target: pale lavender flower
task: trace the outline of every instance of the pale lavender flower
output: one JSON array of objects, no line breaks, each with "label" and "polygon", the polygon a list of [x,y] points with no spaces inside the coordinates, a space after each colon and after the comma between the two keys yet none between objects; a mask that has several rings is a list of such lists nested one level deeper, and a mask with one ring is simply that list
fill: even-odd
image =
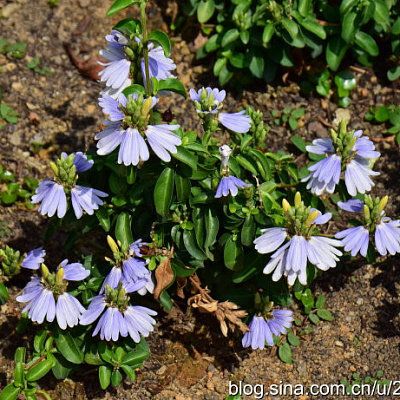
[{"label": "pale lavender flower", "polygon": [[76,184],[71,190],[71,196],[72,204],[75,215],[77,219],[81,218],[83,214],[83,209],[88,215],[93,215],[94,211],[98,209],[99,205],[103,205],[103,200],[99,197],[107,197],[108,194],[99,190],[88,187],[81,186]]},{"label": "pale lavender flower", "polygon": [[[158,157],[168,163],[171,159],[170,153],[177,154],[177,146],[181,144],[181,138],[172,132],[178,129],[180,125],[169,125],[165,124],[155,125],[148,125],[139,129],[136,127],[131,127],[125,128],[123,122],[125,116],[121,111],[120,105],[125,107],[127,103],[127,99],[122,93],[117,100],[104,95],[100,100],[100,104],[106,114],[110,115],[111,120],[103,131],[96,135],[94,139],[99,140],[97,144],[97,153],[100,155],[105,155],[110,153],[119,146],[118,163],[126,165],[136,165],[141,161],[147,161],[150,155],[147,143]],[[154,107],[158,100],[153,96],[150,108]],[[138,94],[131,94],[131,98],[135,100],[138,98]]]},{"label": "pale lavender flower", "polygon": [[387,253],[393,255],[400,252],[400,220],[392,220],[387,217],[383,217],[380,222],[380,223],[376,225],[375,238],[375,244],[378,251],[381,255],[387,255]]},{"label": "pale lavender flower", "polygon": [[45,179],[44,181],[40,182],[38,187],[35,191],[35,195],[32,196],[31,202],[34,204],[42,202],[38,211],[43,215],[47,215],[51,217],[57,212],[58,218],[62,218],[65,216],[67,209],[67,200],[63,185],[55,182],[49,179]]},{"label": "pale lavender flower", "polygon": [[338,202],[337,205],[342,209],[346,211],[353,212],[359,212],[363,211],[363,207],[364,205],[363,201],[362,201],[358,199],[351,199],[344,202]]},{"label": "pale lavender flower", "polygon": [[241,180],[233,176],[223,176],[217,188],[217,192],[216,193],[215,198],[219,198],[223,196],[228,196],[230,192],[231,196],[236,196],[238,193],[238,188],[242,188],[247,187],[252,185],[248,184]]},{"label": "pale lavender flower", "polygon": [[[220,110],[222,106],[222,103],[226,96],[226,91],[208,87],[205,89],[208,95],[207,104],[202,104],[202,100],[201,96],[204,88],[200,89],[196,92],[194,89],[190,89],[190,94],[192,101],[198,102],[199,104],[196,110],[199,114],[218,114],[218,121],[229,130],[240,133],[247,133],[251,126],[251,121],[249,116],[245,114],[245,111],[241,111],[236,113],[221,113]],[[211,105],[210,103],[210,96],[213,95],[214,99]]]},{"label": "pale lavender flower", "polygon": [[267,320],[262,316],[254,316],[249,325],[250,331],[246,332],[242,340],[243,347],[252,347],[252,349],[263,349],[265,346],[265,342],[270,346],[274,345],[273,335],[277,336],[281,334],[286,334],[288,329],[291,327],[293,319],[293,312],[288,310],[274,310],[272,313],[272,318]]},{"label": "pale lavender flower", "polygon": [[96,336],[99,332],[102,340],[110,340],[117,341],[119,336],[126,337],[129,335],[137,344],[140,340],[140,336],[146,337],[154,330],[154,326],[156,322],[152,316],[158,315],[154,310],[141,306],[133,306],[131,305],[119,308],[113,304],[109,304],[105,295],[98,295],[93,298],[88,308],[83,314],[80,319],[80,325],[88,325],[100,318],[94,331],[92,336]]},{"label": "pale lavender flower", "polygon": [[335,234],[335,238],[341,239],[344,246],[344,250],[350,252],[352,256],[356,256],[358,252],[365,257],[367,253],[368,249],[369,241],[369,231],[363,226],[359,226],[351,228],[342,231]]},{"label": "pale lavender flower", "polygon": [[[80,316],[85,310],[77,299],[65,291],[65,286],[58,288],[49,284],[45,278],[32,277],[31,280],[25,287],[22,294],[15,299],[19,302],[29,302],[22,311],[23,313],[28,312],[28,317],[34,322],[43,323],[45,319],[50,323],[56,318],[57,322],[61,329],[66,329],[67,326],[72,327],[78,324]],[[67,264],[69,260],[65,260],[60,264],[59,269],[64,265],[64,280],[78,281],[87,277],[91,273],[83,267],[81,263]]]},{"label": "pale lavender flower", "polygon": [[137,257],[143,257],[143,255],[141,252],[141,247],[150,244],[146,242],[145,241],[144,243],[142,239],[138,239],[131,244],[129,248],[129,253],[130,255],[134,255]]},{"label": "pale lavender flower", "polygon": [[46,252],[42,247],[40,247],[28,252],[26,256],[21,264],[21,267],[27,268],[29,269],[36,270],[40,268],[41,263],[43,263]]},{"label": "pale lavender flower", "polygon": [[[77,172],[83,172],[88,170],[93,167],[94,161],[92,160],[87,160],[87,155],[82,152],[75,152],[74,155],[74,160],[73,164],[75,165],[76,171]],[[67,159],[68,157],[67,153],[63,152],[61,154],[62,158]]]},{"label": "pale lavender flower", "polygon": [[[127,57],[125,51],[125,47],[130,45],[128,39],[120,32],[113,30],[111,34],[106,36],[108,43],[106,49],[100,51],[100,54],[110,62],[100,64],[105,66],[104,70],[100,72],[101,80],[114,90],[106,93],[116,98],[120,93],[122,87],[128,87],[131,83],[130,75],[131,61]],[[150,77],[154,77],[158,80],[174,77],[170,71],[174,70],[176,66],[172,60],[164,55],[164,50],[159,46],[155,46],[154,43],[148,43],[149,69]],[[140,61],[144,83],[146,78],[144,68],[144,60],[143,57]],[[140,44],[141,40],[136,36],[135,41]]]},{"label": "pale lavender flower", "polygon": [[[338,240],[320,236],[313,236],[309,235],[306,237],[297,234],[290,236],[286,228],[268,228],[262,230],[262,235],[254,240],[255,248],[260,254],[266,254],[275,251],[271,256],[271,259],[265,267],[263,273],[268,274],[273,271],[272,280],[277,281],[283,276],[287,277],[289,285],[293,285],[297,277],[302,285],[307,285],[307,274],[306,269],[308,260],[320,270],[325,270],[335,267],[337,262],[342,254],[336,247],[342,246],[342,243]],[[313,223],[319,224],[326,223],[331,217],[330,213],[325,214],[320,214]],[[284,244],[286,239],[290,240]]]},{"label": "pale lavender flower", "polygon": [[326,155],[327,157],[309,167],[310,175],[303,179],[302,182],[307,182],[307,189],[311,189],[311,192],[320,195],[325,191],[329,193],[333,193],[339,181],[342,170],[344,170],[344,177],[347,190],[350,195],[354,196],[358,193],[364,193],[371,190],[374,184],[370,177],[380,174],[374,171],[370,168],[370,160],[379,157],[380,153],[374,150],[374,145],[368,137],[362,135],[360,130],[353,133],[353,138],[357,138],[348,157],[344,160],[341,154],[335,154],[336,150],[332,140],[327,138],[314,140],[312,145],[306,146],[308,152],[321,155]]}]

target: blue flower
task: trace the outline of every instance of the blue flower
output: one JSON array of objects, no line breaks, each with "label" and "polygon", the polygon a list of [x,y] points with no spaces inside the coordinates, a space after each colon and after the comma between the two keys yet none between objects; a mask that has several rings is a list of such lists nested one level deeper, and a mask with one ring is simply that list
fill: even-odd
[{"label": "blue flower", "polygon": [[44,273],[42,278],[38,277],[32,277],[31,280],[25,287],[22,294],[15,299],[19,302],[29,302],[21,312],[28,312],[28,317],[34,322],[43,323],[45,319],[50,323],[56,318],[58,324],[61,329],[66,329],[67,326],[72,327],[79,323],[79,318],[85,310],[78,300],[73,296],[66,292],[67,281],[79,281],[86,278],[91,272],[85,269],[80,263],[68,264],[68,260],[64,260],[58,268],[57,274]]},{"label": "blue flower", "polygon": [[293,312],[289,310],[274,310],[272,313],[272,318],[267,320],[262,316],[254,316],[249,325],[249,331],[245,333],[242,342],[243,347],[252,347],[252,349],[263,349],[265,346],[265,341],[270,347],[274,345],[273,335],[278,336],[281,334],[286,334],[288,329],[291,327],[293,319]]},{"label": "blue flower", "polygon": [[[342,254],[336,247],[341,247],[342,243],[338,240],[316,235],[312,235],[310,229],[311,224],[325,224],[331,217],[330,213],[325,214],[317,213],[317,216],[311,216],[318,210],[310,209],[310,213],[311,221],[305,227],[303,231],[299,231],[295,234],[290,233],[287,228],[280,227],[261,229],[262,235],[254,240],[255,248],[260,254],[266,254],[275,251],[271,256],[271,259],[265,267],[263,273],[268,274],[274,271],[272,278],[273,281],[277,281],[283,276],[287,277],[289,285],[293,285],[298,277],[300,284],[307,285],[307,263],[308,261],[319,269],[324,270],[335,267],[337,262]],[[283,244],[288,239],[290,240]]]},{"label": "blue flower", "polygon": [[[251,121],[249,116],[245,115],[245,111],[241,111],[236,113],[221,113],[220,110],[222,106],[222,103],[225,98],[226,94],[225,90],[213,89],[208,87],[200,89],[197,93],[194,89],[190,89],[190,93],[191,99],[196,103],[196,111],[201,115],[216,114],[219,122],[228,129],[240,133],[247,133],[251,126]],[[205,100],[203,92],[207,94],[207,98]]]},{"label": "blue flower", "polygon": [[368,249],[369,241],[369,231],[363,226],[358,226],[356,227],[350,228],[342,231],[335,234],[335,238],[341,239],[344,246],[344,250],[350,252],[353,257],[359,252],[365,257],[367,253]]},{"label": "blue flower", "polygon": [[[104,70],[100,72],[100,80],[105,83],[111,90],[107,91],[107,94],[115,98],[120,94],[123,89],[131,84],[130,73],[132,61],[127,57],[126,52],[130,44],[128,39],[120,32],[114,30],[106,38],[108,46],[99,53],[110,62],[100,64],[105,66]],[[155,77],[157,80],[166,79],[174,76],[169,72],[173,70],[177,67],[170,58],[165,57],[162,47],[153,45],[155,43],[148,43],[149,69],[150,77]],[[145,65],[143,56],[140,56],[140,62],[144,83],[145,81]],[[141,44],[141,39],[137,37],[134,38],[136,44]]]},{"label": "blue flower", "polygon": [[100,318],[94,331],[93,336],[99,333],[102,340],[110,340],[117,341],[119,336],[126,337],[129,335],[137,344],[140,340],[140,336],[147,337],[154,329],[153,325],[157,322],[151,317],[158,314],[154,311],[145,307],[128,305],[129,298],[125,296],[123,305],[119,305],[114,302],[110,302],[106,295],[98,295],[93,298],[88,308],[83,314],[80,319],[80,325],[88,325]]},{"label": "blue flower", "polygon": [[83,186],[77,185],[71,189],[71,196],[72,204],[75,215],[77,219],[81,218],[83,214],[83,209],[88,215],[93,215],[94,211],[98,209],[99,205],[103,205],[103,200],[99,197],[107,197],[108,194],[99,190]]},{"label": "blue flower", "polygon": [[364,205],[363,201],[362,201],[358,199],[351,199],[345,202],[338,202],[337,205],[342,209],[346,211],[353,212],[359,212],[363,211],[363,207]]},{"label": "blue flower", "polygon": [[67,210],[67,200],[63,185],[49,179],[45,179],[44,181],[40,182],[38,187],[35,191],[35,195],[32,196],[31,202],[34,204],[42,202],[38,210],[42,215],[47,215],[51,217],[57,212],[57,217],[62,219],[65,215]]},{"label": "blue flower", "polygon": [[46,251],[41,247],[40,247],[28,252],[26,256],[21,264],[21,267],[27,268],[29,269],[36,270],[40,268],[40,264],[44,262],[44,258],[46,254]]},{"label": "blue flower", "polygon": [[393,255],[400,252],[400,220],[392,220],[387,217],[383,217],[380,223],[376,225],[375,238],[375,244],[378,251],[381,255],[387,255],[387,253]]},{"label": "blue flower", "polygon": [[[122,93],[116,101],[108,96],[104,96],[100,99],[99,103],[105,113],[110,116],[111,121],[106,123],[106,129],[96,135],[95,139],[98,140],[97,146],[99,155],[105,155],[110,153],[119,146],[118,163],[126,165],[137,165],[141,161],[147,161],[150,155],[147,143],[158,157],[168,163],[171,159],[170,153],[177,154],[177,146],[181,144],[181,138],[172,132],[178,129],[180,125],[169,125],[165,124],[153,125],[148,125],[146,117],[147,113],[155,105],[158,100],[154,97],[146,99],[140,99],[136,93],[126,97]],[[133,116],[129,114],[128,108],[130,108],[128,103],[134,104],[133,107],[141,107],[144,112],[138,120],[132,121]],[[125,117],[128,117],[132,126],[126,127]]]},{"label": "blue flower", "polygon": [[380,174],[370,169],[370,160],[379,157],[380,153],[376,151],[374,145],[367,136],[362,136],[362,131],[360,130],[352,134],[353,143],[352,148],[346,151],[336,145],[332,139],[318,139],[314,140],[312,145],[306,146],[308,152],[320,155],[326,155],[326,158],[309,167],[310,175],[303,179],[302,182],[307,182],[307,189],[311,189],[311,192],[320,195],[326,190],[329,193],[333,193],[339,181],[342,170],[344,171],[344,178],[347,190],[350,195],[354,196],[358,193],[364,193],[371,190],[374,184],[370,177]]},{"label": "blue flower", "polygon": [[[74,160],[73,164],[75,165],[76,171],[77,172],[83,172],[88,170],[93,167],[94,161],[92,160],[87,160],[87,155],[82,152],[75,152],[74,155]],[[67,159],[68,157],[67,153],[63,152],[61,154],[62,158]]]},{"label": "blue flower", "polygon": [[223,176],[217,188],[217,192],[216,193],[215,198],[219,198],[223,196],[228,196],[230,192],[231,196],[236,196],[238,193],[238,188],[242,188],[247,187],[252,185],[248,184],[241,180],[233,176]]}]

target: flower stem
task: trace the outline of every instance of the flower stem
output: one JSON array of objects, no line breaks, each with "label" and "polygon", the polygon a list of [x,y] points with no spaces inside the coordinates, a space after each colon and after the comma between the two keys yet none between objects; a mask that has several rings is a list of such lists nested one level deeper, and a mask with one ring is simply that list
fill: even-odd
[{"label": "flower stem", "polygon": [[147,2],[143,1],[140,4],[142,27],[143,33],[142,31],[143,39],[144,53],[145,71],[146,91],[147,97],[151,97],[151,89],[150,78],[149,65],[148,46],[148,42],[147,44],[148,38],[147,26],[146,7],[146,3]]}]

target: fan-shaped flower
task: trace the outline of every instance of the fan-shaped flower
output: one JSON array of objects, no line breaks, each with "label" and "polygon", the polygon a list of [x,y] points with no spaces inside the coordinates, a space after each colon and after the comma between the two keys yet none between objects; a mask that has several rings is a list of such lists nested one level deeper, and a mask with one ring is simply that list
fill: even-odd
[{"label": "fan-shaped flower", "polygon": [[140,336],[147,337],[154,329],[153,325],[157,322],[151,317],[157,315],[155,311],[142,306],[135,306],[129,305],[129,297],[126,296],[124,286],[120,283],[117,290],[113,290],[108,287],[106,295],[99,295],[92,298],[90,305],[80,318],[80,325],[88,325],[100,318],[94,331],[93,336],[99,333],[102,340],[110,340],[117,341],[120,336],[125,337],[130,336],[137,344],[140,340]]},{"label": "fan-shaped flower", "polygon": [[242,340],[243,347],[252,347],[252,349],[263,349],[266,343],[270,346],[274,345],[273,335],[278,336],[281,334],[286,334],[288,329],[291,327],[293,319],[293,312],[289,310],[273,310],[271,314],[272,314],[270,319],[266,319],[262,316],[254,316],[249,325],[250,330],[246,332]]},{"label": "fan-shaped flower", "polygon": [[[135,49],[137,49],[137,44],[141,44],[141,39],[135,36],[133,44],[121,33],[115,29],[106,38],[108,45],[105,49],[100,51],[101,56],[109,61],[106,63],[99,63],[106,67],[100,73],[100,80],[106,83],[106,85],[112,89],[106,93],[116,99],[123,89],[132,83],[130,74],[131,70],[131,65],[133,61],[132,57],[139,57],[144,82],[146,78],[144,58],[142,54],[135,54]],[[173,77],[170,71],[174,70],[176,66],[172,60],[164,55],[164,50],[159,46],[155,46],[153,42],[148,43],[149,71],[150,76],[159,80]],[[128,58],[127,53],[133,54]]]},{"label": "fan-shaped flower", "polygon": [[43,263],[46,252],[42,247],[39,247],[27,253],[22,263],[21,262],[21,267],[27,268],[29,269],[36,270],[40,268],[41,263]]},{"label": "fan-shaped flower", "polygon": [[217,192],[216,193],[215,198],[219,198],[223,196],[228,196],[230,192],[231,196],[236,196],[238,193],[238,188],[242,189],[242,188],[251,186],[252,185],[246,183],[238,178],[237,178],[233,176],[224,176],[220,181],[220,182],[217,188]]},{"label": "fan-shaped flower", "polygon": [[28,316],[31,320],[40,324],[46,319],[50,323],[56,318],[58,324],[61,329],[66,329],[67,326],[72,327],[78,324],[80,316],[85,310],[78,300],[73,296],[66,292],[67,281],[79,281],[86,278],[91,272],[85,269],[82,264],[78,263],[68,264],[68,260],[64,260],[59,266],[56,274],[50,274],[45,266],[42,264],[43,277],[32,277],[31,281],[24,287],[23,294],[15,299],[20,302],[28,302],[22,312],[28,312]]},{"label": "fan-shaped flower", "polygon": [[370,161],[380,156],[380,153],[376,151],[374,145],[367,136],[362,136],[362,131],[359,130],[353,133],[349,132],[345,132],[345,124],[342,123],[339,134],[341,140],[337,141],[337,134],[334,135],[334,140],[325,138],[314,140],[312,145],[306,147],[308,152],[320,155],[326,155],[326,158],[309,167],[310,175],[301,181],[307,182],[307,189],[311,189],[311,192],[320,195],[325,191],[329,193],[333,193],[337,184],[339,183],[341,172],[344,171],[344,178],[347,190],[350,195],[354,196],[358,193],[364,193],[371,190],[374,184],[370,177],[380,174],[374,171],[370,168]]},{"label": "fan-shaped flower", "polygon": [[[307,285],[307,262],[314,264],[319,270],[325,270],[335,267],[337,262],[342,254],[336,247],[341,247],[342,243],[338,240],[318,235],[314,231],[314,227],[318,224],[323,224],[329,221],[331,217],[331,213],[322,214],[319,210],[305,207],[301,200],[300,194],[298,192],[295,198],[295,207],[290,207],[289,203],[284,199],[283,206],[287,220],[287,227],[279,227],[269,228],[261,230],[262,235],[254,240],[255,248],[260,254],[266,254],[275,251],[271,256],[271,259],[265,267],[263,272],[266,274],[273,272],[272,280],[277,281],[283,276],[287,277],[289,285],[293,285],[297,277],[302,285]],[[284,243],[288,238],[288,242]]]},{"label": "fan-shaped flower", "polygon": [[221,113],[220,110],[222,106],[222,103],[225,98],[226,94],[225,90],[213,89],[209,87],[200,89],[196,92],[194,89],[190,89],[190,95],[196,106],[196,111],[202,116],[216,114],[219,122],[228,129],[240,133],[247,133],[251,126],[250,117],[246,115],[244,110],[236,113]]},{"label": "fan-shaped flower", "polygon": [[[152,125],[148,125],[148,113],[158,100],[155,97],[144,99],[136,94],[129,95],[127,99],[122,93],[116,101],[107,95],[99,99],[99,103],[105,113],[109,115],[111,121],[106,123],[106,128],[95,137],[98,141],[97,146],[99,155],[105,155],[110,153],[119,146],[118,163],[126,165],[136,165],[141,161],[147,161],[150,156],[148,144],[157,156],[167,163],[171,160],[170,153],[177,154],[177,146],[181,144],[181,138],[172,132],[178,129],[180,125],[170,125],[164,124]],[[139,118],[133,110],[141,110]]]}]

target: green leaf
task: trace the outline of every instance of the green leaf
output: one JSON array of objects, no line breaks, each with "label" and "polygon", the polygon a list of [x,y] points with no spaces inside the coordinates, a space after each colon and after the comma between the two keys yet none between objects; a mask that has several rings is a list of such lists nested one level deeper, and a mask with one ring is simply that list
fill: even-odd
[{"label": "green leaf", "polygon": [[36,381],[38,380],[47,374],[53,366],[53,361],[49,359],[46,359],[37,364],[31,368],[29,370],[26,375],[26,379],[29,381]]},{"label": "green leaf", "polygon": [[123,377],[120,371],[117,369],[112,372],[111,379],[112,386],[117,387],[119,386],[123,379]]},{"label": "green leaf", "polygon": [[242,246],[237,238],[235,239],[233,235],[229,237],[229,238],[225,244],[224,249],[224,260],[225,266],[229,269],[234,271],[241,270],[244,264],[244,254]]},{"label": "green leaf", "polygon": [[307,17],[312,10],[312,5],[311,0],[299,0],[298,10],[301,16],[306,17]]},{"label": "green leaf", "polygon": [[171,46],[170,41],[168,35],[164,32],[159,30],[155,30],[149,33],[148,40],[150,41],[154,41],[161,45],[164,51],[166,57],[170,57]]},{"label": "green leaf", "polygon": [[141,32],[141,23],[138,19],[132,18],[127,18],[118,22],[113,28],[114,29],[126,34],[126,36],[130,36],[132,34],[136,34]]},{"label": "green leaf", "polygon": [[18,347],[16,351],[15,350],[14,359],[15,363],[25,363],[26,352],[26,348],[24,347]]},{"label": "green leaf", "polygon": [[316,311],[318,312],[317,313],[318,317],[322,319],[322,320],[331,321],[333,320],[333,316],[331,312],[325,309],[320,309]]},{"label": "green leaf", "polygon": [[141,85],[137,84],[133,84],[133,85],[126,87],[122,92],[126,97],[132,94],[136,94],[140,95],[141,94],[145,94],[145,88]]},{"label": "green leaf", "polygon": [[130,366],[140,364],[144,362],[145,360],[149,358],[150,354],[147,343],[146,343],[144,339],[141,339],[141,344],[143,341],[143,345],[139,346],[138,344],[137,348],[133,351],[129,352],[122,360],[122,364],[128,365]]},{"label": "green leaf", "polygon": [[247,213],[246,218],[241,231],[241,243],[245,246],[251,246],[253,245],[253,241],[255,237],[256,227],[254,220],[254,216],[252,214],[248,214]]},{"label": "green leaf", "polygon": [[155,186],[154,191],[154,201],[156,210],[158,214],[164,217],[168,216],[173,197],[174,187],[174,172],[172,168],[166,167],[161,174],[158,179]]},{"label": "green leaf", "polygon": [[303,28],[304,28],[318,37],[323,40],[327,39],[326,38],[326,32],[324,28],[315,20],[311,19],[304,19],[299,21],[299,22]]},{"label": "green leaf", "polygon": [[388,26],[390,17],[389,13],[389,9],[387,5],[384,1],[375,0],[374,3],[375,7],[373,15],[374,20],[384,28],[384,31],[386,31]]},{"label": "green leaf", "polygon": [[353,41],[355,36],[356,30],[354,24],[355,20],[357,17],[357,13],[355,12],[349,12],[344,16],[342,24],[341,36],[344,41],[349,44]]},{"label": "green leaf", "polygon": [[194,171],[198,170],[197,169],[198,160],[197,158],[192,152],[181,146],[177,146],[176,149],[177,149],[177,153],[171,153],[174,158],[189,166]]},{"label": "green leaf", "polygon": [[132,233],[131,228],[131,222],[129,213],[125,212],[122,212],[118,215],[115,228],[115,235],[116,239],[125,244],[131,244],[133,241]]},{"label": "green leaf", "polygon": [[303,138],[300,138],[302,137],[295,135],[297,136],[292,136],[290,139],[293,144],[301,151],[305,153],[307,152],[306,147],[306,143]]},{"label": "green leaf", "polygon": [[47,331],[43,329],[39,333],[35,335],[33,346],[34,344],[34,349],[37,353],[41,353],[44,349],[45,342],[47,337]]},{"label": "green leaf", "polygon": [[0,400],[16,400],[18,397],[20,392],[20,388],[13,385],[15,384],[12,383],[8,385],[3,389],[2,390],[0,394]]},{"label": "green leaf", "polygon": [[196,238],[194,230],[184,230],[183,233],[183,239],[184,245],[186,249],[192,257],[198,260],[203,261],[207,259],[208,258],[206,254],[199,248]]},{"label": "green leaf", "polygon": [[229,57],[229,61],[233,67],[241,69],[244,68],[247,66],[248,66],[248,60],[245,54],[243,53],[235,53],[231,56]]},{"label": "green leaf", "polygon": [[9,294],[8,289],[3,282],[0,282],[0,299],[4,302],[8,300]]},{"label": "green leaf", "polygon": [[10,204],[14,203],[17,199],[17,194],[15,194],[7,192],[2,192],[1,195],[2,202],[5,204]]},{"label": "green leaf", "polygon": [[222,69],[226,64],[227,62],[227,58],[224,57],[222,58],[217,59],[215,63],[214,62],[213,72],[215,76],[218,76]]},{"label": "green leaf", "polygon": [[127,365],[122,365],[121,367],[126,374],[132,383],[133,382],[134,382],[136,378],[135,372],[133,368]]},{"label": "green leaf", "polygon": [[357,5],[358,1],[359,0],[342,0],[341,5],[340,3],[340,8],[339,10],[341,15],[343,15],[349,11],[352,8]]},{"label": "green leaf", "polygon": [[249,66],[249,68],[253,75],[258,78],[262,78],[263,76],[265,65],[264,57],[256,55],[254,55],[251,59]]},{"label": "green leaf", "polygon": [[292,364],[292,354],[291,349],[288,343],[283,343],[283,344],[279,346],[278,353],[279,357],[283,362],[287,363]]},{"label": "green leaf", "polygon": [[50,353],[54,358],[54,360],[52,370],[53,374],[56,379],[63,379],[67,378],[70,373],[73,369],[75,365],[71,363],[67,360],[60,354],[54,354]]},{"label": "green leaf", "polygon": [[177,171],[175,174],[175,184],[177,196],[177,200],[180,202],[185,202],[189,197],[191,190],[191,183],[189,178],[183,176]]},{"label": "green leaf", "polygon": [[110,385],[111,381],[112,367],[108,366],[100,366],[99,369],[99,379],[100,385],[103,390],[107,388]]},{"label": "green leaf", "polygon": [[387,76],[390,81],[394,81],[398,79],[400,76],[400,66],[397,66],[392,68],[387,71]]},{"label": "green leaf", "polygon": [[275,26],[271,23],[270,23],[264,27],[262,38],[263,43],[266,44],[270,41],[275,31]]},{"label": "green leaf", "polygon": [[377,122],[384,122],[388,120],[389,120],[390,116],[388,107],[384,106],[379,106],[381,107],[378,107],[375,113],[375,118]]},{"label": "green leaf", "polygon": [[57,348],[60,352],[66,359],[74,364],[81,364],[84,358],[84,354],[77,344],[74,339],[69,332],[61,331],[59,328],[55,333],[55,340]]},{"label": "green leaf", "polygon": [[298,337],[291,331],[290,331],[287,336],[288,342],[291,344],[289,345],[295,346],[295,347],[300,345],[300,341]]},{"label": "green leaf", "polygon": [[324,295],[319,295],[316,301],[315,306],[318,309],[323,308],[325,304],[326,299]]},{"label": "green leaf", "polygon": [[100,207],[99,209],[95,211],[95,214],[99,221],[101,225],[105,232],[107,232],[109,231],[111,226],[110,217],[107,209],[103,207]]},{"label": "green leaf", "polygon": [[249,41],[250,37],[250,32],[246,30],[247,31],[241,31],[240,34],[240,38],[243,44],[247,45]]},{"label": "green leaf", "polygon": [[205,214],[205,219],[206,235],[204,243],[204,248],[208,249],[212,247],[216,241],[217,236],[219,229],[219,222],[215,209],[211,208],[209,208]]},{"label": "green leaf", "polygon": [[201,0],[198,4],[197,11],[197,18],[200,23],[204,23],[208,21],[212,16],[214,14],[215,8],[215,4],[214,0]]},{"label": "green leaf", "polygon": [[138,2],[139,1],[133,0],[116,0],[111,6],[106,13],[106,16],[111,16],[128,7]]},{"label": "green leaf", "polygon": [[239,153],[236,157],[236,161],[244,168],[252,173],[252,174],[257,176],[258,174],[258,172],[254,166],[252,162],[252,159],[251,161],[247,158],[244,156],[240,154]]},{"label": "green leaf", "polygon": [[234,28],[227,31],[224,35],[222,39],[222,47],[226,47],[229,44],[237,40],[238,39],[240,34],[239,33],[238,29]]},{"label": "green leaf", "polygon": [[265,154],[258,150],[250,147],[247,152],[254,158],[256,162],[262,178],[267,181],[268,180],[272,179],[272,174],[271,169],[266,156],[265,155]]},{"label": "green leaf", "polygon": [[352,90],[356,88],[356,80],[354,76],[350,71],[346,70],[344,70],[335,75],[334,81],[338,88],[342,89],[346,91]]},{"label": "green leaf", "polygon": [[13,376],[15,386],[21,387],[24,386],[25,382],[25,377],[24,364],[21,362],[17,362],[19,363],[16,363]]},{"label": "green leaf", "polygon": [[286,31],[288,32],[292,39],[296,39],[299,33],[299,31],[297,23],[291,19],[284,17],[283,17],[281,21],[282,24]]},{"label": "green leaf", "polygon": [[326,50],[326,59],[329,66],[335,72],[339,67],[342,60],[347,50],[347,45],[341,37],[335,35],[328,43]]},{"label": "green leaf", "polygon": [[224,66],[221,70],[219,76],[218,75],[220,85],[224,86],[227,82],[228,83],[233,76],[233,72],[230,71],[227,67],[228,66]]},{"label": "green leaf", "polygon": [[171,299],[167,291],[165,290],[163,290],[159,298],[159,300],[162,306],[168,311],[169,311],[173,308],[173,304]]},{"label": "green leaf", "polygon": [[355,43],[372,56],[376,56],[379,55],[379,48],[376,43],[374,39],[369,35],[368,34],[361,31],[358,31],[355,36]]},{"label": "green leaf", "polygon": [[320,321],[319,317],[315,314],[309,314],[309,318],[312,323],[314,324],[318,324],[319,320]]},{"label": "green leaf", "polygon": [[169,91],[180,94],[181,95],[185,98],[187,97],[186,91],[184,86],[183,85],[178,79],[174,78],[166,78],[168,79],[159,80],[158,83],[158,91],[160,91],[164,90]]}]

